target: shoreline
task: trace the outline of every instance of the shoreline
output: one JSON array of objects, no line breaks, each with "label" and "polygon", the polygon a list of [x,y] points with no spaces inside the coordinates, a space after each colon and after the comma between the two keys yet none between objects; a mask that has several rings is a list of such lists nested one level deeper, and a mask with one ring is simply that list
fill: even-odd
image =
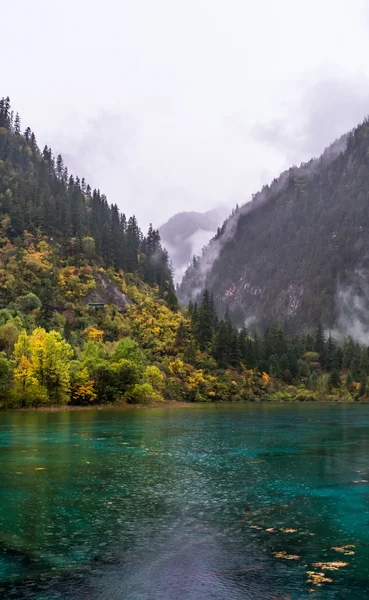
[{"label": "shoreline", "polygon": [[79,406],[67,405],[56,405],[32,407],[6,408],[0,410],[1,413],[12,412],[76,412],[96,410],[115,410],[134,409],[157,408],[169,408],[186,407],[203,404],[199,402],[167,401],[163,402],[156,402],[149,404],[128,404],[126,403],[109,405],[109,404]]},{"label": "shoreline", "polygon": [[355,405],[368,404],[369,400],[357,401],[334,401],[330,400],[300,401],[266,400],[260,400],[258,401],[228,402],[196,402],[174,401],[154,402],[150,404],[126,404],[128,403],[116,404],[88,405],[84,406],[62,405],[55,405],[32,407],[6,408],[0,409],[0,413],[27,412],[43,412],[47,413],[68,412],[98,411],[111,410],[153,409],[162,408],[168,409],[177,408],[187,408],[197,406],[228,405],[241,406],[247,404],[253,404],[258,405],[263,404],[282,405],[327,404],[336,405],[340,404]]}]

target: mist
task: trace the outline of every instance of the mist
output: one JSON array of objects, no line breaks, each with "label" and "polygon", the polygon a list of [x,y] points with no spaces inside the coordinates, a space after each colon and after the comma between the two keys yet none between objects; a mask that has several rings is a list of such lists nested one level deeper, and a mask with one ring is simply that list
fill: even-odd
[{"label": "mist", "polygon": [[61,152],[72,173],[86,177],[92,186],[100,189],[127,214],[135,213],[144,230],[151,221],[156,227],[181,210],[206,211],[221,203],[231,208],[245,203],[250,196],[292,164],[297,164],[319,154],[324,147],[363,118],[368,111],[369,67],[366,58],[369,50],[368,21],[369,8],[364,0],[353,0],[349,7],[344,0],[312,1],[303,13],[300,5],[292,0],[249,2],[241,0],[174,3],[169,0],[106,1],[103,11],[97,0],[65,1],[62,10],[44,0],[19,0],[2,8],[4,27],[0,43],[5,55],[11,47],[11,58],[2,65],[2,89],[23,118],[22,127],[31,126],[41,147],[46,144],[57,154]]},{"label": "mist", "polygon": [[346,337],[350,336],[357,342],[364,345],[369,346],[369,286],[367,276],[364,271],[358,269],[352,274],[350,283],[339,283],[337,287],[336,302],[337,321],[335,327],[332,332],[332,337],[341,342]]}]

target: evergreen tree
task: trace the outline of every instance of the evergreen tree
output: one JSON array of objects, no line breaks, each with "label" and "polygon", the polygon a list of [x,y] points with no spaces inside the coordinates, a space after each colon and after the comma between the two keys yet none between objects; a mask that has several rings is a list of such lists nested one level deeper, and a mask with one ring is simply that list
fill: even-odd
[{"label": "evergreen tree", "polygon": [[321,323],[319,322],[316,329],[315,334],[315,338],[314,349],[319,355],[319,360],[320,364],[323,369],[326,367],[326,342],[323,329]]},{"label": "evergreen tree", "polygon": [[361,376],[360,382],[360,386],[358,392],[358,397],[360,398],[364,398],[362,397],[366,396],[367,386],[367,376],[363,373]]},{"label": "evergreen tree", "polygon": [[347,374],[345,384],[346,388],[350,391],[354,390],[353,389],[353,384],[354,382],[350,371],[348,371]]},{"label": "evergreen tree", "polygon": [[329,388],[332,389],[339,387],[340,383],[340,378],[339,371],[335,368],[334,367],[330,373],[330,374],[328,382]]},{"label": "evergreen tree", "polygon": [[326,346],[326,367],[329,373],[334,368],[335,364],[336,352],[336,348],[335,344],[332,339],[331,333],[330,332]]},{"label": "evergreen tree", "polygon": [[17,112],[15,117],[14,126],[14,132],[17,136],[21,135],[21,126],[20,128],[21,123],[19,113]]},{"label": "evergreen tree", "polygon": [[213,336],[214,326],[214,307],[210,297],[209,291],[206,289],[203,294],[202,301],[199,312],[198,323],[196,330],[197,339],[201,350],[204,351],[208,345],[211,341]]}]

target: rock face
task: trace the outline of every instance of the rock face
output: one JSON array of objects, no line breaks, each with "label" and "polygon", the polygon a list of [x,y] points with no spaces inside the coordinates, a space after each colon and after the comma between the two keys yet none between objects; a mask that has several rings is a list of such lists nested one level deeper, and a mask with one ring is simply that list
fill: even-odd
[{"label": "rock face", "polygon": [[[187,271],[178,290],[182,304],[195,299],[205,287],[213,292],[218,309],[224,313],[227,308],[237,324],[252,323],[261,327],[272,320],[280,320],[291,333],[312,328],[320,318],[326,326],[333,327],[341,320],[339,301],[342,296],[340,289],[349,287],[357,306],[369,286],[369,122],[365,121],[354,130],[344,136],[325,151],[320,158],[290,169],[255,195],[251,201],[243,206],[227,219],[218,235],[208,245],[204,253]],[[360,273],[360,277],[356,277],[354,291],[351,284],[353,273]]]},{"label": "rock face", "polygon": [[86,299],[86,303],[95,303],[112,304],[116,306],[120,312],[124,312],[128,306],[133,304],[133,301],[125,294],[121,292],[105,273],[98,273],[97,278],[97,284],[95,289],[90,292]]}]

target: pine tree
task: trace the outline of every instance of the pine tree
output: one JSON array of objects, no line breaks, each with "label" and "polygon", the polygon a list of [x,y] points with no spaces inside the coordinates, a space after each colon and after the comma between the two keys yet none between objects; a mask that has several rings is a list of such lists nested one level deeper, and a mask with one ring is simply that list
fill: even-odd
[{"label": "pine tree", "polygon": [[239,337],[238,330],[234,329],[231,343],[230,352],[230,365],[235,368],[239,368],[241,361],[241,351],[239,341]]},{"label": "pine tree", "polygon": [[315,339],[314,350],[319,354],[319,358],[320,364],[323,369],[326,367],[326,342],[323,329],[321,323],[319,322],[316,329],[315,334]]},{"label": "pine tree", "polygon": [[14,132],[17,136],[21,135],[21,123],[19,113],[17,112],[15,117],[14,126]]},{"label": "pine tree", "polygon": [[351,391],[353,390],[353,384],[354,382],[350,371],[348,371],[347,374],[345,382],[345,385],[348,390]]},{"label": "pine tree", "polygon": [[176,347],[182,348],[185,343],[188,340],[189,334],[185,324],[185,320],[181,319],[176,334]]},{"label": "pine tree", "polygon": [[336,346],[332,339],[331,333],[330,332],[326,346],[326,367],[329,372],[334,368],[335,359],[336,347]]},{"label": "pine tree", "polygon": [[360,386],[358,392],[358,396],[359,398],[363,398],[366,394],[367,388],[367,376],[363,373],[360,380]]},{"label": "pine tree", "polygon": [[329,388],[332,389],[339,387],[340,383],[340,377],[339,372],[337,369],[333,368],[330,374],[328,382]]},{"label": "pine tree", "polygon": [[197,332],[197,338],[201,350],[204,351],[208,345],[211,341],[213,336],[214,326],[214,316],[213,311],[214,309],[210,297],[209,291],[206,289],[203,294],[202,301],[199,312],[199,318]]}]

